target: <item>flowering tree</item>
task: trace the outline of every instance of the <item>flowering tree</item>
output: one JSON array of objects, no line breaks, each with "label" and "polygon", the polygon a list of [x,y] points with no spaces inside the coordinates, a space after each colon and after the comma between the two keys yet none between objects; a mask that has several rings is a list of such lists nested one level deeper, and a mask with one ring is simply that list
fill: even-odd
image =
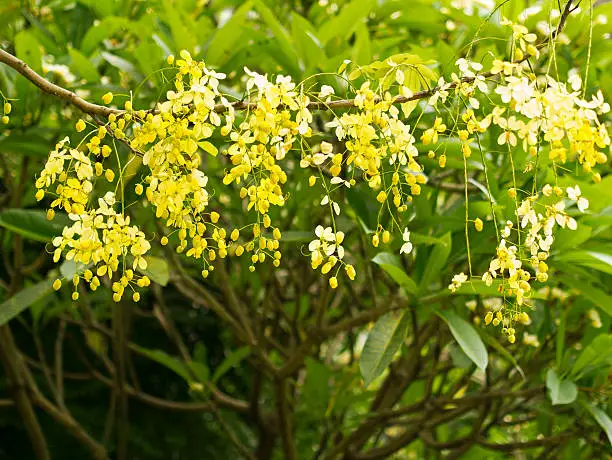
[{"label": "flowering tree", "polygon": [[[57,455],[45,424],[63,427],[57,438],[94,458],[189,458],[195,445],[220,458],[237,453],[248,458],[341,458],[502,457],[516,451],[543,458],[574,454],[592,458],[611,454],[612,422],[606,412],[611,353],[609,279],[612,269],[610,249],[609,106],[603,94],[610,87],[606,5],[541,1],[522,11],[518,2],[452,1],[414,3],[364,1],[292,5],[252,0],[240,5],[187,1],[142,5],[83,2],[67,6],[39,5],[7,17],[10,32],[0,53],[0,78],[4,110],[0,155],[6,197],[0,217],[5,247],[0,343],[8,405],[18,408],[10,426],[24,427],[37,460]],[[141,427],[151,409],[155,407],[156,426],[178,431],[173,441],[155,439],[151,429]],[[82,414],[84,384],[97,394],[94,414]],[[169,427],[164,411],[199,415]],[[78,21],[90,26],[76,32],[61,27]],[[198,427],[195,440],[185,433],[186,427]]]}]

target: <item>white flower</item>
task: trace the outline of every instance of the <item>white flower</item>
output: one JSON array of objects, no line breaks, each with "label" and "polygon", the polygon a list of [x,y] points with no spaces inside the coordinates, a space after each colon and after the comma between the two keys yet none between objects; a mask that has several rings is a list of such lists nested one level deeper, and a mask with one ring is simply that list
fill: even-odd
[{"label": "white flower", "polygon": [[569,199],[577,202],[577,205],[580,211],[583,212],[589,207],[589,200],[581,196],[581,191],[578,185],[574,187],[568,187],[566,190]]},{"label": "white flower", "polygon": [[578,185],[574,186],[576,187],[567,187],[566,191],[569,198],[574,201],[577,201],[581,194],[581,191]]},{"label": "white flower", "polygon": [[503,102],[505,103],[509,103],[512,97],[512,91],[510,87],[508,86],[503,86],[499,85],[495,90],[496,93],[500,95]]},{"label": "white flower", "polygon": [[331,227],[324,227],[320,225],[316,227],[315,232],[316,236],[317,236],[322,240],[333,242],[335,241],[335,238],[334,233]]},{"label": "white flower", "polygon": [[570,84],[573,91],[578,91],[581,89],[582,85],[582,81],[577,69],[571,69],[569,73],[568,82]]},{"label": "white flower", "polygon": [[539,347],[540,345],[538,338],[536,335],[525,333],[523,336],[523,343],[526,345],[535,347]]},{"label": "white flower", "polygon": [[404,243],[401,248],[400,250],[400,254],[408,254],[412,251],[413,247],[412,243],[410,241],[410,233],[407,228],[405,228],[402,236]]},{"label": "white flower", "polygon": [[327,97],[335,94],[333,87],[329,85],[322,85],[321,88],[319,95],[320,98],[323,99],[327,98]]},{"label": "white flower", "polygon": [[467,281],[468,277],[463,272],[454,276],[451,283],[448,287],[453,293],[464,283]]},{"label": "white flower", "polygon": [[336,215],[339,215],[340,213],[340,207],[338,203],[334,201],[333,200],[332,205],[333,209]]}]

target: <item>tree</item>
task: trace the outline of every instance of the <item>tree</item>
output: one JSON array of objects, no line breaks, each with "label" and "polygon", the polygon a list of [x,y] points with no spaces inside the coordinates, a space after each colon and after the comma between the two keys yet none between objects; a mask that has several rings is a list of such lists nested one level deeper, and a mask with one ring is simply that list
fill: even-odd
[{"label": "tree", "polygon": [[610,88],[610,39],[605,33],[612,5],[542,1],[524,10],[523,2],[451,1],[242,2],[166,1],[152,2],[55,2],[4,6],[0,76],[4,113],[0,144],[2,183],[0,221],[4,263],[1,271],[0,342],[3,439],[0,455],[6,458],[288,458],[502,458],[506,456],[603,458],[611,453],[612,423],[607,413],[612,337],[610,330],[610,245],[609,108],[603,93]]}]

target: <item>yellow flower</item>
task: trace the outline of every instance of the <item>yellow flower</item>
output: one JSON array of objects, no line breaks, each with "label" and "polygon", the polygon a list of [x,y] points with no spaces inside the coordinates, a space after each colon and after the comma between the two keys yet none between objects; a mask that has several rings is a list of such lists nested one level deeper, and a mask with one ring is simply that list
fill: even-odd
[{"label": "yellow flower", "polygon": [[329,284],[332,289],[336,289],[338,285],[338,281],[336,277],[331,277],[329,280]]},{"label": "yellow flower", "polygon": [[77,131],[78,132],[82,132],[84,129],[85,131],[86,126],[85,122],[81,119],[79,119],[76,124],[75,127]]},{"label": "yellow flower", "polygon": [[58,290],[60,289],[62,284],[60,279],[56,279],[53,283],[52,288],[57,291]]},{"label": "yellow flower", "polygon": [[113,94],[110,92],[106,92],[102,97],[102,101],[107,105],[111,103],[113,99]]}]

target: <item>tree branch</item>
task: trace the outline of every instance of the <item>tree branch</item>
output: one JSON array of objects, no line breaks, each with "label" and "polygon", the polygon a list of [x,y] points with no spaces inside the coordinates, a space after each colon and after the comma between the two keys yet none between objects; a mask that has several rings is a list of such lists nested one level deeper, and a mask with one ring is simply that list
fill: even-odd
[{"label": "tree branch", "polygon": [[124,111],[91,103],[85,100],[74,93],[49,81],[37,73],[24,62],[6,51],[0,49],[0,61],[17,71],[44,92],[59,98],[65,100],[78,108],[87,114],[107,117],[112,113],[121,113]]},{"label": "tree branch", "polygon": [[[120,114],[125,111],[89,102],[80,97],[73,92],[49,81],[30,68],[26,63],[4,50],[0,50],[0,61],[17,71],[44,92],[65,100],[78,108],[85,113],[95,116],[107,117],[111,114]],[[325,110],[342,109],[355,107],[355,99],[343,99],[329,102],[310,102],[307,107],[310,110]],[[562,31],[569,15],[573,11],[572,6],[573,0],[568,0],[560,18],[558,25],[549,38],[542,41],[538,46],[540,48],[544,46],[550,41],[555,39]],[[416,92],[410,96],[397,96],[392,103],[399,104],[429,98],[442,88],[435,87],[430,89]],[[232,104],[233,109],[239,111],[257,108],[257,103],[246,101],[239,101]],[[456,82],[452,82],[446,89],[455,89],[459,84],[473,82],[476,77],[465,77]],[[217,104],[214,109],[217,113],[227,112],[228,106],[221,104]],[[479,75],[487,78],[493,76],[489,71]],[[521,63],[529,57],[526,57],[514,63]]]}]

